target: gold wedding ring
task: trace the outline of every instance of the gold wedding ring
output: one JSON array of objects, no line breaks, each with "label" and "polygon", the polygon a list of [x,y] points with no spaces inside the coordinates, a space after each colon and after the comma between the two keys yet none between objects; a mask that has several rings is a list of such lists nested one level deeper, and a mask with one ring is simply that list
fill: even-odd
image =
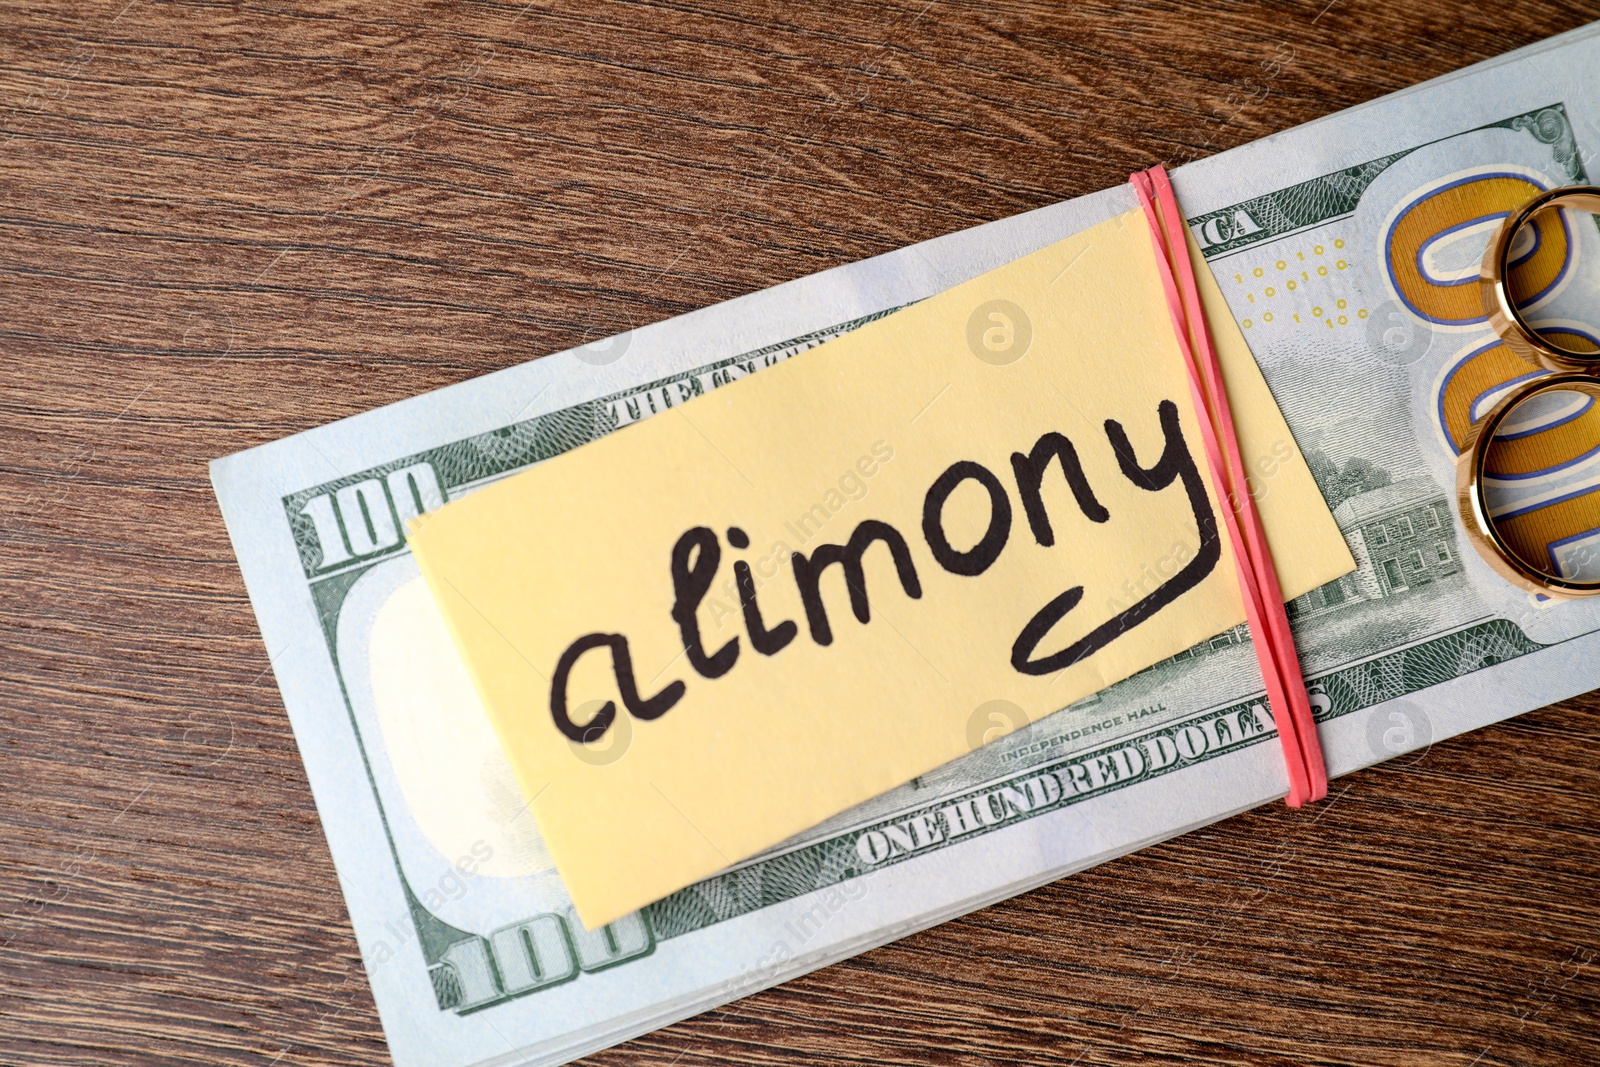
[{"label": "gold wedding ring", "polygon": [[1574,352],[1553,343],[1529,325],[1512,296],[1508,282],[1511,266],[1509,262],[1513,243],[1521,229],[1539,213],[1547,210],[1566,208],[1600,212],[1600,186],[1570,186],[1550,190],[1536,196],[1504,220],[1487,248],[1480,271],[1483,301],[1491,326],[1507,346],[1524,359],[1552,371],[1600,371],[1600,352]]},{"label": "gold wedding ring", "polygon": [[[1490,325],[1505,345],[1524,360],[1555,373],[1534,378],[1511,390],[1470,428],[1457,462],[1457,505],[1464,529],[1476,549],[1497,573],[1523,590],[1555,598],[1574,598],[1600,594],[1600,581],[1579,581],[1536,565],[1514,549],[1498,528],[1485,488],[1489,454],[1504,423],[1520,407],[1537,396],[1559,392],[1577,392],[1600,402],[1600,352],[1575,352],[1557,345],[1530,325],[1509,290],[1512,248],[1521,230],[1543,211],[1567,208],[1600,213],[1600,186],[1572,186],[1553,189],[1536,196],[1504,219],[1486,249],[1480,272],[1482,300]],[[1581,569],[1593,574],[1600,566]],[[1559,566],[1552,557],[1551,568]]]},{"label": "gold wedding ring", "polygon": [[1551,392],[1578,392],[1600,401],[1600,377],[1576,372],[1563,372],[1527,381],[1497,402],[1485,416],[1468,430],[1466,446],[1457,460],[1457,506],[1465,531],[1477,550],[1496,572],[1524,590],[1557,598],[1576,598],[1600,593],[1600,581],[1577,581],[1535,567],[1512,548],[1499,531],[1484,492],[1484,481],[1489,451],[1501,426],[1508,416],[1532,397]]}]

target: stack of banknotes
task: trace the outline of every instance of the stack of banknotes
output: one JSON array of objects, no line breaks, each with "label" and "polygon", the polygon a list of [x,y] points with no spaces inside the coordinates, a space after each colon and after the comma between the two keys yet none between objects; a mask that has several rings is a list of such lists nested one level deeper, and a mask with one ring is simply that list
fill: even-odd
[{"label": "stack of banknotes", "polygon": [[[580,924],[449,640],[403,623],[426,592],[405,542],[405,523],[423,511],[761,369],[1136,206],[1124,186],[919,244],[489,375],[216,461],[211,473],[321,815],[392,1054],[399,1067],[561,1063],[1109,859],[1283,796],[1287,784],[1247,633],[1234,630],[994,742],[1015,723],[1003,702],[972,710],[971,754],[595,932]],[[1529,373],[1487,328],[1429,300],[1470,280],[1509,194],[1589,181],[1600,138],[1600,26],[1593,26],[1177,170],[1174,183],[1193,232],[1359,564],[1359,569],[1289,605],[1331,775],[1339,775],[1600,685],[1600,604],[1533,599],[1494,577],[1462,536],[1452,503],[1453,463],[1465,429],[1510,382]],[[1585,218],[1568,220],[1561,289],[1539,312],[1571,333],[1594,334],[1600,231]],[[848,512],[845,530],[870,513],[871,478],[846,470],[797,521],[799,540],[830,539],[830,518]],[[1585,457],[1525,492],[1600,488],[1600,463]],[[1554,558],[1600,532],[1573,528],[1549,539]],[[626,738],[586,759],[626,759]],[[563,522],[563,501],[549,500],[548,522]],[[1271,493],[1271,469],[1260,470],[1256,492]]]}]

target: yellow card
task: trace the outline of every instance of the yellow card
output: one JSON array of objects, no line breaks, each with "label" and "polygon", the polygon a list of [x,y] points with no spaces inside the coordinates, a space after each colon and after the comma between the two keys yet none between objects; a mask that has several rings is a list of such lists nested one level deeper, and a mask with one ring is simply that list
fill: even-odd
[{"label": "yellow card", "polygon": [[[1243,621],[1244,614],[1145,220],[1137,210],[416,519],[409,542],[481,694],[562,877],[585,924],[604,924],[963,754],[974,709],[1000,698],[1037,719]],[[1285,595],[1293,598],[1354,568],[1353,560],[1208,270],[1199,272],[1241,438]]]}]

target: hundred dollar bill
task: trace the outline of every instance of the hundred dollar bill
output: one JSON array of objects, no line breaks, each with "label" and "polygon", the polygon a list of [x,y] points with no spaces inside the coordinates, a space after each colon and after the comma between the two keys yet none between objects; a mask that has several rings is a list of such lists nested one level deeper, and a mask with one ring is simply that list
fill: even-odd
[{"label": "hundred dollar bill", "polygon": [[[318,805],[392,1053],[400,1067],[562,1062],[1284,794],[1284,771],[1245,631],[1232,631],[988,745],[1022,714],[999,700],[972,710],[971,754],[597,932],[579,923],[404,544],[404,523],[418,513],[762,368],[1135,206],[1121,187],[906,248],[354,417],[213,463],[214,482]],[[1295,435],[1361,567],[1289,606],[1331,773],[1340,774],[1589,689],[1600,682],[1600,604],[1530,599],[1495,577],[1462,538],[1449,493],[1463,429],[1529,368],[1506,354],[1463,296],[1496,221],[1535,189],[1586,181],[1600,138],[1600,36],[1593,27],[1178,170],[1174,181],[1193,230]],[[1496,479],[1496,507],[1569,574],[1589,564],[1600,479],[1600,434],[1571,442],[1600,412],[1556,404],[1531,412],[1518,431],[1551,445]],[[1544,225],[1517,250],[1536,324],[1600,346],[1594,318],[1600,227],[1570,218]],[[834,517],[856,521],[894,447],[889,441],[817,493],[790,533],[801,543],[838,537]],[[574,759],[626,760],[626,737],[604,750],[574,749]],[[1272,492],[1272,464],[1252,472],[1253,492]]]}]

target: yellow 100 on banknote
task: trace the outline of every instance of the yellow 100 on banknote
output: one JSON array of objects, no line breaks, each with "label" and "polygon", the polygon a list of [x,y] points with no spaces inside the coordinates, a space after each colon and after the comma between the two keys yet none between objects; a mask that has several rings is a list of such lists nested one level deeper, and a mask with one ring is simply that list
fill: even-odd
[{"label": "yellow 100 on banknote", "polygon": [[[1202,234],[1215,219],[1231,225],[1204,249],[1254,350],[1267,369],[1304,381],[1325,407],[1317,421],[1328,428],[1307,447],[1313,463],[1352,464],[1350,496],[1409,481],[1418,500],[1434,494],[1415,481],[1423,467],[1444,487],[1455,484],[1454,465],[1497,402],[1550,371],[1509,345],[1491,323],[1480,278],[1487,246],[1510,214],[1540,195],[1588,179],[1564,104],[1552,104],[1209,213],[1196,221]],[[1483,493],[1508,550],[1539,571],[1581,582],[1600,578],[1600,418],[1591,397],[1571,391],[1535,396],[1502,425],[1484,466]],[[1600,352],[1600,227],[1586,211],[1549,210],[1519,226],[1505,253],[1505,291],[1535,335],[1580,359]],[[1448,518],[1425,509],[1358,535],[1355,552],[1371,562],[1342,585],[1352,598],[1382,597],[1447,580],[1464,566],[1452,545],[1406,534],[1408,526],[1427,536],[1448,528]],[[1347,374],[1352,363],[1366,367],[1359,384]],[[1492,581],[1481,586],[1491,598],[1501,594]],[[1337,484],[1338,470],[1320,476]]]}]

